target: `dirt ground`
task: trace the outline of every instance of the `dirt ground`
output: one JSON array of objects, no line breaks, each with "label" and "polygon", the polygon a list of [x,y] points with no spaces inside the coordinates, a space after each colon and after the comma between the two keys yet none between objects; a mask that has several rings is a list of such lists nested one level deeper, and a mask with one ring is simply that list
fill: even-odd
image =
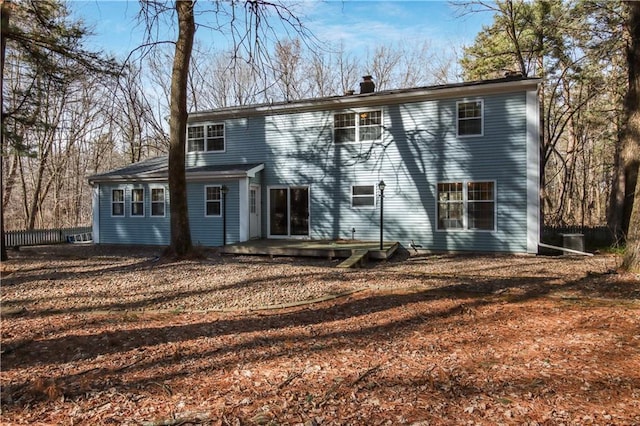
[{"label": "dirt ground", "polygon": [[24,249],[2,263],[1,424],[260,425],[439,425],[443,424],[486,425],[640,425],[640,281],[637,276],[618,273],[618,256],[572,257],[451,255],[398,255],[388,262],[372,263],[360,270],[337,270],[335,260],[221,256],[206,251],[203,258],[173,262],[160,258],[157,249],[65,245]]}]

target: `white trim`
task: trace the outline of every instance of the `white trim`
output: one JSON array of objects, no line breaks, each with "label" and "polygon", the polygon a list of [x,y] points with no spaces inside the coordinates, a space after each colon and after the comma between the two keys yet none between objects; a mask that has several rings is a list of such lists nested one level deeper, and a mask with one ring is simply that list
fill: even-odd
[{"label": "white trim", "polygon": [[[131,218],[146,218],[145,194],[145,190],[144,186],[141,187],[136,185],[129,188],[130,200],[129,216]],[[133,201],[133,190],[142,190],[142,201]],[[142,214],[138,214],[134,215],[133,212],[133,207],[134,203],[137,204],[142,203]]]},{"label": "white trim", "polygon": [[[361,108],[345,111],[334,111],[332,115],[332,136],[334,145],[343,145],[361,143],[363,142],[368,143],[373,143],[382,141],[384,137],[384,111],[382,107],[376,108]],[[380,138],[373,140],[369,140],[363,141],[360,136],[360,126],[359,122],[360,118],[360,114],[367,113],[371,113],[374,112],[380,112]],[[355,141],[336,142],[335,135],[336,128],[335,125],[335,119],[336,115],[354,115],[355,119],[354,123],[355,137]],[[341,127],[338,129],[348,129],[352,127]],[[367,127],[375,127],[373,126],[364,126]]]},{"label": "white trim", "polygon": [[[249,223],[249,230],[248,237],[249,239],[262,237],[262,203],[261,184],[251,183],[249,185],[248,203]],[[256,196],[255,200],[255,204],[256,214],[258,218],[257,229],[257,237],[253,236],[251,232],[252,213],[251,210],[251,201],[250,197],[251,191],[255,191]]]},{"label": "white trim", "polygon": [[[215,184],[211,185],[204,185],[204,217],[209,218],[218,218],[222,217],[223,207],[224,209],[223,203],[222,184]],[[217,215],[207,215],[207,203],[210,202],[216,202],[216,201],[220,203],[220,213]],[[207,195],[207,188],[219,188],[220,192],[220,196],[219,200],[208,200]]]},{"label": "white trim", "polygon": [[92,187],[92,239],[95,245],[100,243],[100,189],[100,185],[96,185]]},{"label": "white trim", "polygon": [[[356,210],[375,210],[377,205],[377,201],[378,195],[376,194],[377,190],[377,183],[365,183],[363,184],[350,184],[350,208]],[[370,195],[360,195],[355,198],[361,198],[372,197],[374,202],[373,205],[359,206],[354,206],[353,203],[354,196],[353,191],[353,187],[372,187],[374,192]]]},{"label": "white trim", "polygon": [[527,253],[537,254],[540,232],[540,137],[539,100],[536,90],[531,90],[526,92],[526,114],[527,124],[526,129],[527,179],[526,183],[527,203]]},{"label": "white trim", "polygon": [[[202,154],[221,154],[226,153],[227,140],[226,133],[226,126],[224,121],[205,121],[201,122],[196,122],[187,124],[186,137],[185,151],[186,155],[199,153]],[[208,146],[208,126],[219,126],[223,126],[223,150],[207,150]],[[189,151],[189,128],[193,128],[196,127],[203,127],[203,150],[199,150]]]},{"label": "white trim", "polygon": [[249,178],[245,178],[238,181],[239,195],[239,242],[249,241],[250,229],[249,194]]},{"label": "white trim", "polygon": [[[110,216],[113,218],[122,218],[126,217],[126,187],[122,188],[110,188],[111,193],[110,196],[111,200],[110,207]],[[114,215],[113,212],[113,206],[115,202],[114,201],[113,195],[114,191],[122,191],[122,201],[117,201],[117,203],[121,203],[122,205],[122,212],[124,212],[120,215]]]},{"label": "white trim", "polygon": [[[309,239],[311,234],[311,190],[310,185],[274,185],[270,186],[267,186],[267,238],[274,239]],[[291,235],[291,200],[290,191],[294,188],[306,188],[308,193],[307,208],[309,215],[307,219],[307,235]],[[273,189],[287,189],[287,235],[271,235],[271,198],[270,191]]]},{"label": "white trim", "polygon": [[[164,185],[149,185],[149,196],[150,196],[149,200],[150,206],[149,213],[149,217],[154,218],[162,218],[166,217],[167,205],[167,190]],[[161,202],[153,202],[153,190],[161,189],[163,192],[163,200],[162,202],[164,206],[162,215],[153,215],[153,204],[158,204]]]},{"label": "white trim", "polygon": [[[456,138],[464,138],[483,137],[484,135],[485,110],[484,105],[484,99],[480,98],[468,99],[470,98],[466,98],[456,101],[455,119],[456,121]],[[480,105],[480,112],[481,128],[479,134],[469,134],[461,135],[459,127],[460,122],[459,113],[459,105],[466,103],[474,103],[479,101]],[[473,119],[478,119],[474,117]],[[465,120],[470,120],[469,118]]]},{"label": "white trim", "polygon": [[[436,232],[462,232],[485,233],[495,233],[498,229],[498,217],[497,213],[498,201],[498,194],[497,181],[493,179],[460,179],[458,180],[451,180],[437,181],[435,191],[435,200],[436,204],[435,209],[435,226]],[[494,209],[493,216],[494,220],[493,229],[470,229],[468,221],[468,189],[467,187],[469,183],[484,183],[489,182],[493,184],[493,197]],[[439,197],[438,184],[451,184],[454,183],[462,183],[462,220],[463,228],[439,228]]]},{"label": "white trim", "polygon": [[[256,176],[258,172],[264,170],[264,162],[250,169],[245,171],[232,170],[228,171],[219,171],[213,172],[209,171],[195,172],[189,172],[187,169],[186,178],[187,182],[196,181],[205,181],[231,179],[240,179],[248,177],[252,178]],[[136,176],[114,175],[102,179],[90,180],[90,184],[102,182],[116,184],[126,184],[131,183],[133,178],[138,182],[168,182],[167,168],[159,172],[144,173]]]}]

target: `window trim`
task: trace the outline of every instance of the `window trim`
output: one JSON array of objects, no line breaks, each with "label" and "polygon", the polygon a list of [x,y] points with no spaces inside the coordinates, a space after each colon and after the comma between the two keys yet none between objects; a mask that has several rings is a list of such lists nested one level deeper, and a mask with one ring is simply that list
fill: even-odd
[{"label": "window trim", "polygon": [[[456,120],[456,137],[461,138],[484,137],[484,115],[485,111],[484,104],[484,99],[480,98],[474,99],[463,99],[456,102],[455,118]],[[460,120],[466,120],[477,119],[476,117],[472,118],[467,118],[461,119],[459,116],[459,106],[462,104],[473,103],[478,102],[480,103],[480,133],[472,134],[460,134]]]},{"label": "window trim", "polygon": [[[222,186],[221,184],[217,184],[213,185],[204,185],[204,216],[208,218],[217,218],[222,217],[222,211],[223,207]],[[208,214],[207,204],[211,202],[212,203],[217,202],[220,206],[220,213],[216,215],[212,215]],[[208,194],[208,188],[219,188],[219,200],[210,200],[207,198]]]},{"label": "window trim", "polygon": [[[167,192],[165,186],[152,186],[149,188],[150,196],[150,217],[154,217],[159,218],[166,217],[166,212],[167,208],[166,201],[166,194]],[[163,197],[161,201],[153,201],[153,194],[154,190],[162,190]],[[163,206],[163,215],[155,214],[153,208],[154,204],[160,204],[160,202]]]},{"label": "window trim", "polygon": [[[186,136],[186,143],[185,149],[187,154],[196,153],[218,154],[226,152],[226,144],[227,140],[226,135],[226,126],[224,121],[222,122],[201,122],[189,124],[187,125]],[[223,140],[223,150],[208,150],[209,139],[207,135],[208,130],[208,126],[222,126]],[[189,144],[190,140],[189,135],[189,128],[203,127],[203,135],[204,143],[203,150],[189,150]]]},{"label": "window trim", "polygon": [[[462,179],[460,180],[445,180],[436,182],[435,195],[435,226],[437,232],[469,232],[490,233],[497,232],[498,228],[498,208],[498,189],[496,180],[488,179],[481,179],[477,180],[473,179]],[[487,229],[469,228],[468,203],[468,183],[491,183],[493,187],[493,229]],[[439,224],[439,196],[438,185],[443,184],[455,184],[460,182],[462,185],[462,216],[463,228],[442,228]],[[479,201],[471,201],[475,202]]]},{"label": "window trim", "polygon": [[[371,210],[376,208],[377,204],[377,196],[376,192],[377,184],[366,184],[354,184],[350,185],[350,208],[357,210]],[[369,195],[354,195],[354,187],[373,187],[373,194]],[[373,197],[373,205],[367,205],[355,206],[353,203],[354,198],[368,198]]]},{"label": "window trim", "polygon": [[[125,196],[126,198],[126,193],[124,188],[111,188],[111,217],[119,218],[124,217],[126,217],[126,209],[125,207],[126,203]],[[118,215],[114,215],[113,205],[117,203],[122,205],[122,214]],[[122,193],[122,201],[114,201],[114,191],[118,191]]]},{"label": "window trim", "polygon": [[[135,218],[143,218],[146,216],[145,205],[145,187],[131,187],[129,193],[130,191],[130,217]],[[134,204],[142,204],[142,214],[134,214],[133,209]],[[142,201],[134,201],[134,197],[133,195],[134,191],[142,191]]]},{"label": "window trim", "polygon": [[[334,144],[339,145],[361,143],[371,143],[380,142],[383,140],[384,130],[384,112],[382,108],[376,109],[369,108],[365,109],[357,109],[346,111],[334,112],[332,116],[332,135]],[[372,140],[361,140],[360,133],[360,115],[364,113],[371,113],[374,112],[380,112],[380,122],[379,126],[380,130],[380,138]],[[355,133],[355,141],[336,142],[336,129],[348,129],[352,128],[351,126],[347,127],[336,127],[335,123],[337,115],[353,115],[355,119],[354,123]],[[374,127],[367,125],[361,125],[364,127]]]}]

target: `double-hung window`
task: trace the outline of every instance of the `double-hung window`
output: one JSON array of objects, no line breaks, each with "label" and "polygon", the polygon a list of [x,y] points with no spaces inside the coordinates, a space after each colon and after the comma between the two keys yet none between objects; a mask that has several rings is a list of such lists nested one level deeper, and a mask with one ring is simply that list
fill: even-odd
[{"label": "double-hung window", "polygon": [[124,191],[123,189],[112,189],[112,216],[125,216],[125,210]]},{"label": "double-hung window", "polygon": [[438,229],[464,229],[463,213],[464,209],[463,190],[463,186],[462,182],[454,182],[450,183],[438,183]]},{"label": "double-hung window", "polygon": [[165,217],[165,188],[151,188],[151,216],[160,217]]},{"label": "double-hung window", "polygon": [[472,101],[461,101],[457,102],[457,136],[483,136],[483,100],[474,100]]},{"label": "double-hung window", "polygon": [[352,208],[370,208],[375,207],[375,185],[355,185],[351,187],[351,204]]},{"label": "double-hung window", "polygon": [[222,205],[221,196],[221,186],[205,186],[205,216],[210,216],[214,217],[221,216],[221,203]]},{"label": "double-hung window", "polygon": [[382,137],[382,110],[366,111],[334,114],[334,143],[365,142],[379,141]]},{"label": "double-hung window", "polygon": [[133,188],[131,191],[131,216],[144,216],[144,189],[140,188]]},{"label": "double-hung window", "polygon": [[187,152],[225,152],[225,131],[223,123],[212,123],[210,124],[206,124],[190,125],[187,130]]},{"label": "double-hung window", "polygon": [[496,222],[495,217],[495,185],[494,181],[470,182],[455,182],[437,183],[437,197],[438,201],[437,210],[438,221],[437,226],[439,230],[460,229],[494,231]]}]

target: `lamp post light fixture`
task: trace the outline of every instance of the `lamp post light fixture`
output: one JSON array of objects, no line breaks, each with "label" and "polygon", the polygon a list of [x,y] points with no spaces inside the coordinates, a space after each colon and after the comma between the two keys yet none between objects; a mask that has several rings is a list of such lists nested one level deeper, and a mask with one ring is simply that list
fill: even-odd
[{"label": "lamp post light fixture", "polygon": [[380,194],[380,249],[382,252],[383,248],[383,225],[384,221],[383,217],[384,213],[384,191],[386,186],[383,180],[381,180],[378,185],[379,190]]},{"label": "lamp post light fixture", "polygon": [[222,196],[223,208],[222,217],[223,221],[222,226],[222,238],[222,245],[225,246],[226,244],[226,206],[227,202],[226,201],[226,197],[228,192],[228,188],[225,184],[221,188]]}]

